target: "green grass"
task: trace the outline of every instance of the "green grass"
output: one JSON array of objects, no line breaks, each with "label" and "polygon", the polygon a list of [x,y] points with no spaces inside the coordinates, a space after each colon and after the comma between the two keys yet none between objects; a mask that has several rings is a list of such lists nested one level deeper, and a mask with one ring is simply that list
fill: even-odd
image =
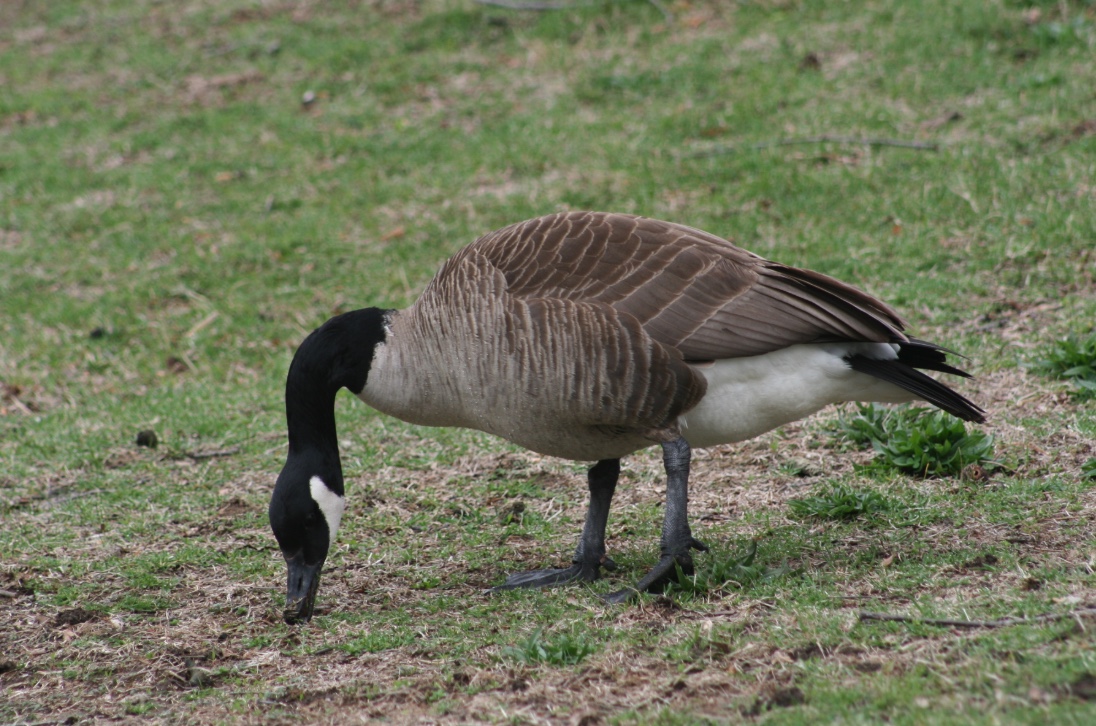
[{"label": "green grass", "polygon": [[[859,609],[968,620],[1067,612],[1092,604],[1096,417],[1080,382],[1069,397],[1030,361],[1052,361],[1048,374],[1087,381],[1096,227],[1096,6],[1086,1],[660,3],[608,0],[555,11],[515,12],[467,1],[294,3],[103,0],[92,3],[0,3],[0,601],[0,722],[140,718],[151,722],[430,721],[681,723],[717,722],[1088,723],[1095,650],[1088,618],[974,631],[857,620]],[[266,500],[285,455],[282,385],[296,343],[331,314],[367,305],[406,306],[446,257],[480,234],[519,219],[567,208],[599,208],[668,218],[724,235],[761,255],[834,275],[884,298],[909,320],[911,333],[965,353],[976,380],[955,385],[989,411],[986,428],[881,408],[839,420],[860,431],[863,450],[834,434],[832,424],[796,426],[694,459],[691,511],[695,536],[713,546],[678,590],[609,609],[598,597],[637,579],[658,558],[660,459],[650,452],[628,459],[608,532],[616,573],[588,587],[482,596],[510,572],[568,561],[584,517],[584,465],[538,458],[476,432],[417,429],[377,415],[346,394],[336,409],[350,503],[323,580],[316,619],[303,629],[280,622],[285,570],[265,520]],[[854,143],[791,143],[821,136],[932,142],[936,151]],[[93,617],[68,625],[60,613],[81,608]],[[141,430],[156,432],[157,448],[135,446]]]}]

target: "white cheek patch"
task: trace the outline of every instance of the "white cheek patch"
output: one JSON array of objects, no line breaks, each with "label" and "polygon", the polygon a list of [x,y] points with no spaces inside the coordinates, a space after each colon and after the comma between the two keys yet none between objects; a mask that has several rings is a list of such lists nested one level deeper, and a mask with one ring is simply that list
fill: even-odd
[{"label": "white cheek patch", "polygon": [[313,475],[310,480],[310,495],[319,507],[326,521],[329,532],[329,546],[334,543],[341,520],[345,506],[345,499],[328,488],[321,478]]}]

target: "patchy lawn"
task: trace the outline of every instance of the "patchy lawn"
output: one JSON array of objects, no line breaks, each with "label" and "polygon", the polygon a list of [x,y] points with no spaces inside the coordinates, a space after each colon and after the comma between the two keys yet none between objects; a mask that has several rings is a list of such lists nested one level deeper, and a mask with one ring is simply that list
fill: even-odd
[{"label": "patchy lawn", "polygon": [[[1092,397],[1039,368],[1071,336],[1087,340],[1096,319],[1096,126],[1094,122],[1096,11],[1089,2],[793,3],[597,2],[544,11],[515,11],[469,0],[179,3],[104,2],[0,5],[0,412],[0,721],[18,723],[105,721],[210,722],[575,723],[1089,723],[1096,694],[1096,416]],[[660,457],[650,450],[625,460],[607,542],[619,570],[589,587],[484,595],[511,571],[569,560],[585,512],[584,464],[541,458],[475,432],[418,429],[377,415],[347,396],[337,405],[349,507],[310,625],[282,623],[284,565],[266,522],[266,502],[285,455],[282,385],[295,344],[332,313],[368,305],[401,306],[412,300],[444,258],[481,233],[526,217],[566,208],[599,208],[664,217],[723,234],[762,255],[836,275],[887,299],[909,319],[912,332],[967,354],[976,379],[956,385],[988,411],[991,459],[954,477],[920,478],[880,465],[874,452],[843,439],[837,421],[856,409],[832,410],[738,446],[695,452],[690,502],[695,534],[711,545],[693,582],[625,607],[607,607],[597,596],[632,582],[656,561],[663,486]],[[875,503],[844,517],[793,504],[838,492]]]}]

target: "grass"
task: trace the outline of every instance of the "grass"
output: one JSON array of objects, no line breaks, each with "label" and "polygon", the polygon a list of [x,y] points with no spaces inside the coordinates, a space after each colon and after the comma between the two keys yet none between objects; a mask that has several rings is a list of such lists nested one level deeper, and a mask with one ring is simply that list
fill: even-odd
[{"label": "grass", "polygon": [[[1074,620],[978,630],[858,621],[858,609],[973,620],[1069,611],[1093,604],[1095,419],[1092,398],[1067,393],[1027,362],[1062,357],[1057,375],[1086,364],[1084,322],[1094,319],[1096,10],[1090,1],[662,3],[615,0],[532,14],[463,1],[294,3],[104,0],[94,3],[0,3],[0,563],[0,722],[131,718],[156,722],[343,721],[694,723],[715,722],[1088,723],[1092,709],[1093,629]],[[407,305],[448,255],[486,230],[564,208],[601,208],[668,218],[719,233],[764,256],[835,275],[889,301],[918,335],[971,355],[975,380],[956,385],[988,411],[990,424],[954,433],[947,419],[890,414],[876,439],[890,454],[857,449],[832,434],[834,414],[696,456],[690,495],[694,534],[711,545],[685,589],[610,609],[597,596],[632,582],[655,561],[663,479],[655,452],[627,458],[608,533],[617,573],[587,588],[481,595],[512,571],[567,561],[583,521],[583,465],[533,456],[476,432],[417,429],[375,414],[345,395],[337,409],[350,504],[325,575],[316,619],[303,629],[280,622],[284,569],[265,520],[266,499],[285,454],[281,386],[296,343],[331,314],[357,307]],[[914,475],[870,461],[925,454],[924,429],[972,450],[944,460],[966,466],[975,454],[1005,463],[975,478],[909,459]],[[783,144],[823,135],[936,143],[937,151],[838,142]],[[507,657],[540,649],[583,657]],[[158,447],[135,445],[140,431],[154,431]]]}]

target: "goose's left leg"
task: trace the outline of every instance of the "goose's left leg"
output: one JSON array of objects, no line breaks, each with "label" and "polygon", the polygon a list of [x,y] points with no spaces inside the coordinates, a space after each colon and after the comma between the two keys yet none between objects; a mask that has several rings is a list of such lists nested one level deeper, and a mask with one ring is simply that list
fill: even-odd
[{"label": "goose's left leg", "polygon": [[611,503],[620,472],[620,459],[608,459],[597,462],[588,472],[588,483],[590,495],[589,506],[582,535],[573,558],[573,564],[570,568],[537,570],[510,575],[502,585],[492,588],[491,592],[520,588],[550,587],[577,581],[592,581],[598,579],[602,567],[611,571],[617,566],[606,556],[605,535]]},{"label": "goose's left leg", "polygon": [[641,592],[661,592],[668,583],[675,579],[678,567],[687,575],[694,572],[691,550],[707,551],[709,547],[692,537],[688,519],[688,481],[691,457],[691,447],[682,437],[662,444],[664,465],[667,475],[667,496],[661,540],[661,555],[659,563],[632,588],[626,588],[605,596],[606,600],[613,603],[624,603]]}]

